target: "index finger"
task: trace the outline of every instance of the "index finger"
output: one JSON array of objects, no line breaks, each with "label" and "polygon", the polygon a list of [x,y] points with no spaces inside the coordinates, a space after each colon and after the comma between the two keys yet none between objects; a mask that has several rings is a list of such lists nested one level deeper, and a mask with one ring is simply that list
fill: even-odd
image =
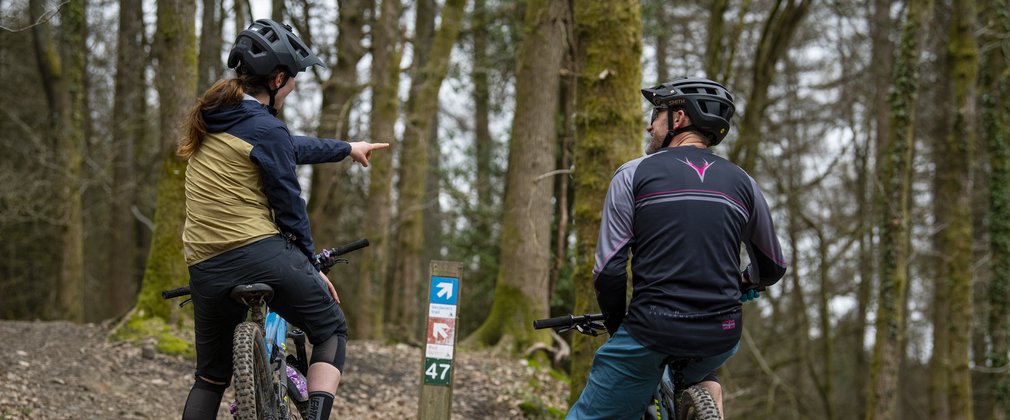
[{"label": "index finger", "polygon": [[388,148],[391,145],[388,143],[369,143],[371,147],[372,150],[376,150]]}]

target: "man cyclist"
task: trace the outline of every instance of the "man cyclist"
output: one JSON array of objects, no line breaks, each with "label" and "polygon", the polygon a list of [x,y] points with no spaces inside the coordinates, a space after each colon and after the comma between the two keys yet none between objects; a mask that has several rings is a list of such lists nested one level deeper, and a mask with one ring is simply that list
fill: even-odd
[{"label": "man cyclist", "polygon": [[229,299],[230,289],[241,284],[266,283],[276,290],[270,308],[304,330],[313,347],[308,374],[309,420],[327,419],[341,377],[348,331],[334,286],[311,262],[314,246],[305,205],[295,170],[296,165],[339,161],[348,156],[366,167],[372,150],[387,148],[388,144],[353,143],[293,135],[275,115],[295,86],[295,75],[313,65],[323,66],[322,61],[285,25],[269,20],[257,20],[239,34],[226,64],[236,70],[236,78],[217,82],[203,94],[191,111],[177,153],[188,161],[185,184],[187,215],[183,233],[184,253],[188,265],[194,306],[197,361],[195,382],[186,401],[182,419],[215,419],[223,393],[231,379],[233,330],[246,316],[248,308]]},{"label": "man cyclist", "polygon": [[[567,415],[574,419],[601,419],[640,418],[663,375],[664,360],[670,357],[692,357],[701,360],[685,368],[685,384],[701,383],[715,396],[721,414],[721,390],[713,372],[736,352],[742,328],[741,291],[776,283],[785,274],[786,264],[777,240],[768,206],[757,184],[744,170],[708,150],[725,139],[735,109],[732,97],[722,85],[703,78],[682,78],[641,91],[654,108],[647,131],[652,135],[645,156],[625,163],[615,172],[605,200],[595,260],[594,279],[598,303],[606,318],[604,324],[612,337],[597,350],[585,390]],[[630,251],[633,291],[630,306],[626,304],[626,268]],[[746,246],[752,264],[740,273],[740,243]]]}]

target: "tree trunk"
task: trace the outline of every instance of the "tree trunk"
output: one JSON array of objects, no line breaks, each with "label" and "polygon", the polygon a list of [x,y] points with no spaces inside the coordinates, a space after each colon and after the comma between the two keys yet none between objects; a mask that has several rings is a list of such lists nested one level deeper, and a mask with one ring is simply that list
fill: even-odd
[{"label": "tree trunk", "polygon": [[983,38],[982,45],[1001,45],[1001,48],[991,48],[983,55],[980,75],[981,133],[988,149],[991,169],[988,182],[989,232],[992,278],[987,291],[989,311],[987,319],[987,333],[991,346],[986,355],[986,366],[994,372],[985,372],[984,386],[990,395],[982,395],[993,403],[990,412],[979,413],[981,418],[1006,419],[1010,413],[1010,377],[1007,373],[1010,350],[1010,101],[1005,100],[1010,96],[1010,72],[1007,67],[1010,56],[1010,43],[1006,39],[1000,40],[996,34],[1010,34],[1010,4],[1005,0],[991,0],[981,16],[985,22],[985,27],[992,28]]},{"label": "tree trunk", "polygon": [[107,303],[111,313],[120,316],[133,305],[139,286],[137,275],[138,257],[136,239],[138,226],[131,211],[137,200],[135,169],[135,148],[144,134],[145,90],[145,56],[136,53],[143,50],[143,12],[141,0],[120,0],[120,6],[114,105],[112,120],[114,125],[112,142],[113,188],[112,214],[110,219],[108,261],[110,260]]},{"label": "tree trunk", "polygon": [[973,419],[970,363],[969,356],[973,315],[972,298],[972,220],[971,183],[972,165],[970,160],[954,158],[974,156],[975,136],[975,87],[977,79],[978,50],[974,36],[976,16],[974,2],[965,0],[955,0],[952,9],[953,13],[948,44],[949,74],[953,84],[954,98],[954,118],[941,149],[943,158],[937,162],[937,171],[945,217],[936,220],[947,225],[940,234],[944,239],[944,248],[941,253],[948,281],[946,293],[950,302],[949,338],[950,420],[968,420]]},{"label": "tree trunk", "polygon": [[401,341],[415,341],[421,338],[421,329],[419,311],[423,297],[420,280],[427,277],[421,259],[424,243],[423,213],[422,209],[427,172],[428,136],[438,108],[438,91],[447,72],[451,50],[459,34],[465,0],[448,0],[443,8],[441,24],[435,35],[431,51],[420,75],[424,81],[412,95],[408,105],[408,118],[401,149],[401,158],[398,210],[399,224],[394,247],[397,251],[393,273],[393,287],[389,290],[394,293],[389,322],[392,337]]},{"label": "tree trunk", "polygon": [[251,23],[248,19],[250,19],[250,9],[249,0],[233,0],[234,14],[234,33],[237,35]]},{"label": "tree trunk", "polygon": [[[872,174],[883,166],[883,149],[888,141],[890,115],[887,97],[891,82],[894,46],[889,37],[894,25],[890,16],[891,0],[873,0],[870,13],[871,61],[879,64],[871,67],[869,84],[874,87],[871,105],[867,119],[873,123],[873,131],[865,146],[852,148],[857,155],[858,197],[860,209],[861,237],[859,245],[859,269],[860,277],[857,295],[856,350],[856,389],[863,390],[867,389],[869,365],[865,342],[867,318],[873,299],[876,248],[874,226],[879,218],[874,201],[877,179]],[[856,392],[858,403],[856,413],[866,413],[866,392]]]},{"label": "tree trunk", "polygon": [[745,110],[736,141],[732,144],[729,154],[729,159],[748,172],[753,172],[756,167],[758,147],[763,139],[761,127],[766,109],[769,103],[768,91],[777,72],[776,65],[789,49],[793,36],[810,9],[811,0],[777,0],[764,26],[755,55],[750,91],[747,97]]},{"label": "tree trunk", "polygon": [[222,0],[202,0],[202,23],[199,48],[199,72],[197,90],[198,95],[205,91],[222,76],[223,68],[221,56],[223,13]]},{"label": "tree trunk", "polygon": [[[60,10],[59,42],[53,44],[48,25],[36,25],[32,28],[36,59],[49,106],[51,129],[49,137],[55,151],[55,157],[61,169],[54,183],[57,187],[56,196],[60,205],[60,272],[55,288],[55,300],[49,313],[51,317],[78,322],[84,321],[85,312],[84,261],[84,231],[82,209],[82,188],[81,182],[85,136],[86,93],[84,83],[87,47],[86,42],[85,6],[83,2],[69,3]],[[34,0],[28,5],[33,22],[41,15],[42,4]]]},{"label": "tree trunk", "polygon": [[[574,58],[572,48],[566,48],[560,88],[562,118],[560,120],[563,125],[559,131],[561,134],[558,170],[566,171],[557,176],[556,198],[557,202],[555,209],[556,230],[554,237],[554,259],[549,289],[549,301],[553,301],[562,272],[565,266],[570,260],[569,241],[571,232],[570,223],[572,212],[571,186],[572,152],[575,141],[575,101],[577,78],[573,71],[574,67]],[[570,40],[573,32],[571,27],[566,34]],[[570,296],[564,296],[563,301],[570,302]]]},{"label": "tree trunk", "polygon": [[[322,107],[317,135],[324,138],[348,139],[349,133],[349,109],[358,90],[357,74],[357,65],[365,53],[362,43],[364,37],[365,11],[369,4],[368,0],[346,0],[341,2],[338,21],[337,62],[330,77],[323,85]],[[340,208],[346,201],[351,189],[348,181],[348,165],[315,165],[313,169],[313,179],[310,196],[309,211],[314,238],[334,238],[342,231],[341,225],[333,222],[334,215],[343,213]]]},{"label": "tree trunk", "polygon": [[[704,70],[707,77],[713,80],[725,82],[726,80],[720,72],[723,61],[727,59],[723,51],[723,41],[725,21],[725,14],[728,9],[729,4],[729,0],[713,0],[709,10],[709,18],[707,28],[707,43],[705,53]],[[665,39],[669,34],[662,34],[658,37]]]},{"label": "tree trunk", "polygon": [[84,80],[86,71],[87,33],[85,3],[71,3],[61,10],[60,38],[61,82],[59,95],[64,103],[57,140],[57,153],[64,171],[59,197],[64,206],[64,222],[61,241],[62,251],[60,282],[57,292],[57,302],[64,319],[79,322],[84,321],[85,309],[84,305],[85,293],[84,228],[82,214],[82,172],[85,142],[85,116],[88,111],[86,100],[87,95]]},{"label": "tree trunk", "polygon": [[[661,83],[665,83],[670,79],[668,59],[670,54],[671,40],[669,32],[664,30],[657,30],[654,39],[656,52],[655,65],[657,80],[649,85],[655,85]],[[667,9],[670,7],[669,2],[662,0],[658,0],[655,9],[656,18],[658,27],[665,28],[670,17]]]},{"label": "tree trunk", "polygon": [[441,178],[442,174],[440,150],[438,137],[439,127],[438,109],[436,111],[428,136],[428,159],[427,172],[423,202],[424,246],[420,261],[430,261],[434,259],[441,259],[441,250],[443,245],[442,236],[442,214],[439,199],[441,192]]},{"label": "tree trunk", "polygon": [[[476,252],[480,259],[477,274],[482,278],[489,278],[495,275],[491,270],[495,268],[491,254],[495,244],[491,242],[494,238],[492,212],[494,205],[492,193],[492,163],[494,144],[490,131],[490,98],[489,75],[492,64],[489,56],[487,31],[475,29],[472,33],[473,39],[473,69],[471,77],[474,88],[473,96],[474,110],[475,187],[477,191],[478,218],[474,221],[475,237],[481,241]],[[478,28],[484,27],[490,23],[486,4],[486,0],[474,0],[473,27]]]},{"label": "tree trunk", "polygon": [[175,146],[181,137],[185,116],[192,104],[197,82],[197,58],[195,28],[195,3],[187,0],[159,0],[157,7],[157,25],[155,47],[159,70],[156,82],[160,105],[160,142],[163,155],[161,175],[158,185],[154,233],[137,305],[125,326],[115,333],[121,339],[141,339],[152,336],[157,339],[159,350],[170,353],[193,353],[192,344],[172,334],[170,325],[180,326],[183,319],[191,317],[192,311],[177,308],[175,304],[161,299],[160,291],[185,285],[188,278],[188,271],[183,257],[181,235],[185,218],[185,200],[184,181],[186,162],[175,155]]},{"label": "tree trunk", "polygon": [[881,219],[880,262],[880,281],[876,327],[876,337],[867,398],[867,420],[897,418],[899,367],[905,350],[899,346],[905,333],[904,298],[907,279],[907,263],[909,255],[909,210],[912,156],[914,145],[914,128],[918,77],[916,68],[919,52],[919,29],[928,10],[928,0],[910,0],[894,74],[894,87],[891,99],[893,114],[887,147],[881,159],[884,163],[878,172],[883,176],[878,181],[882,187],[877,196]]},{"label": "tree trunk", "polygon": [[[390,153],[376,153],[370,161],[370,177],[367,210],[369,221],[364,227],[364,235],[371,243],[369,252],[360,258],[357,292],[362,302],[357,309],[357,317],[351,320],[357,337],[378,339],[383,337],[383,286],[388,272],[389,244],[391,217],[392,157]],[[398,93],[401,53],[399,47],[399,19],[402,7],[399,0],[381,0],[380,14],[372,32],[372,65],[371,69],[372,103],[372,113],[369,122],[369,130],[372,140],[378,142],[389,142],[395,146],[395,127],[399,105]]]},{"label": "tree trunk", "polygon": [[550,228],[554,177],[548,176],[555,166],[554,151],[557,144],[556,117],[558,111],[561,64],[565,49],[565,37],[569,14],[565,1],[533,0],[526,5],[525,32],[517,58],[516,110],[513,123],[503,213],[500,263],[491,313],[482,325],[468,340],[484,346],[505,343],[509,351],[518,352],[537,342],[550,343],[547,331],[534,332],[530,327],[532,320],[548,315],[550,259]]},{"label": "tree trunk", "polygon": [[[947,229],[952,206],[948,200],[935,200],[931,210],[936,220],[937,234],[932,236],[933,250],[938,257],[926,263],[930,270],[930,275],[923,281],[931,286],[932,295],[930,307],[930,320],[934,327],[932,337],[932,349],[928,372],[928,413],[931,420],[947,420],[950,416],[949,396],[950,392],[950,370],[949,365],[950,331],[947,325],[950,315],[950,302],[948,291],[950,273],[946,255],[941,254],[947,249],[945,230]],[[944,165],[941,161],[946,158],[944,144],[952,121],[948,117],[953,113],[941,113],[932,129],[923,129],[923,143],[929,144],[933,154],[931,158],[935,164]],[[934,66],[935,72],[943,74],[941,81],[949,78],[949,57],[944,51],[947,46],[944,38],[937,36],[935,40],[927,43],[924,47],[937,57]],[[936,98],[950,98],[954,96],[952,83],[939,83],[934,89]],[[938,173],[932,177],[931,193],[936,197],[942,197],[944,184],[941,178],[945,175]],[[946,16],[939,16],[930,24],[940,27],[947,26]],[[923,95],[930,95],[934,92],[924,92]],[[923,98],[921,102],[928,102],[928,98]],[[933,120],[924,118],[923,122]],[[932,39],[927,37],[924,42]]]},{"label": "tree trunk", "polygon": [[[272,20],[279,22],[284,22],[286,13],[284,0],[272,0],[271,17]],[[340,12],[343,12],[342,8]]]},{"label": "tree trunk", "polygon": [[[317,135],[322,138],[334,138],[349,141],[349,111],[359,90],[357,66],[365,51],[362,45],[364,36],[365,12],[373,3],[369,0],[345,0],[340,2],[338,25],[338,36],[336,40],[337,62],[330,77],[322,85],[322,105]],[[313,235],[317,242],[342,243],[352,240],[360,221],[353,212],[344,207],[364,199],[353,181],[352,164],[322,164],[312,166],[312,179],[307,208]],[[343,306],[348,319],[358,319],[357,311],[367,303],[367,298],[363,297],[357,287],[360,282],[354,280],[346,282],[335,279],[340,286],[339,290],[349,303]]]},{"label": "tree trunk", "polygon": [[[578,82],[576,105],[577,131],[574,158],[576,170],[573,181],[576,196],[574,221],[577,237],[574,313],[598,312],[592,280],[593,255],[599,231],[602,205],[612,175],[621,164],[641,154],[642,122],[640,89],[642,76],[640,63],[642,26],[638,0],[621,0],[604,2],[581,1],[574,4],[575,39],[577,43]],[[603,341],[576,334],[572,344],[572,380],[570,400],[574,401],[584,387],[593,353]]]}]

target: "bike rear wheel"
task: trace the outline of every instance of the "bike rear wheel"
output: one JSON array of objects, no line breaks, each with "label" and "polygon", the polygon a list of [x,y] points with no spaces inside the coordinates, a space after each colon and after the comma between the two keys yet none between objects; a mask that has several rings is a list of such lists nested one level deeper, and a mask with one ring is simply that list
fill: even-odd
[{"label": "bike rear wheel", "polygon": [[272,384],[270,370],[267,362],[262,329],[254,322],[244,322],[235,329],[233,348],[234,384],[236,399],[236,405],[234,415],[235,419],[242,420],[271,419],[276,418],[276,407],[273,406],[277,400],[275,390]]},{"label": "bike rear wheel", "polygon": [[678,420],[720,420],[721,418],[714,399],[707,389],[698,385],[688,387],[688,388],[681,393],[678,410]]}]

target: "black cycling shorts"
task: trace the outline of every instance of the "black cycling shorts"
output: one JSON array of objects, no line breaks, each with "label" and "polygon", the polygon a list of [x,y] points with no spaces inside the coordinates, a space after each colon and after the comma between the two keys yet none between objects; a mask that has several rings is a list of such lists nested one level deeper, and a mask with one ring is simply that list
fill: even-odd
[{"label": "black cycling shorts", "polygon": [[323,279],[298,247],[279,236],[272,236],[218,255],[189,267],[190,279],[195,315],[195,331],[197,358],[197,375],[213,381],[229,382],[232,374],[233,333],[236,326],[245,320],[248,307],[232,300],[229,295],[233,287],[244,284],[265,283],[274,288],[274,296],[268,306],[290,323],[301,328],[313,345],[321,343],[334,335],[347,335],[347,325],[342,311],[331,295]]}]

